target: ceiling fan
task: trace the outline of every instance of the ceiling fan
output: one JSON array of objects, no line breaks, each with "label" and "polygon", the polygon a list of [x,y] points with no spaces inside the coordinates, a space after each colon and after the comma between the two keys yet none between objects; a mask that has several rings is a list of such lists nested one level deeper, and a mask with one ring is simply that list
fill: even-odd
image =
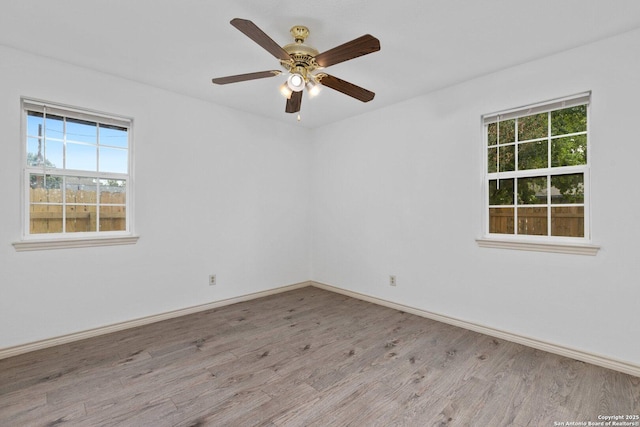
[{"label": "ceiling fan", "polygon": [[[304,43],[309,34],[308,28],[300,25],[293,26],[290,31],[295,41],[282,47],[280,46],[250,20],[235,18],[229,23],[278,59],[288,75],[287,79],[280,87],[281,93],[287,98],[285,110],[288,113],[300,112],[303,91],[306,86],[310,95],[314,95],[319,89],[319,85],[325,86],[364,102],[370,101],[375,97],[375,93],[361,87],[320,71],[324,68],[380,50],[380,41],[376,38],[367,34],[348,42],[321,53],[314,48]],[[211,79],[213,83],[219,85],[278,76],[283,72],[279,70],[269,70]]]}]

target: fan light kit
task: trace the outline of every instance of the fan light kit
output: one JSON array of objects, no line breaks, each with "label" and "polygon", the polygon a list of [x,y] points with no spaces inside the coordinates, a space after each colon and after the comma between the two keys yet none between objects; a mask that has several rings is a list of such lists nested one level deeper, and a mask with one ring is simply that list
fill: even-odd
[{"label": "fan light kit", "polygon": [[315,80],[311,79],[306,83],[307,90],[310,97],[314,97],[318,94],[320,90],[320,86]]},{"label": "fan light kit", "polygon": [[299,74],[295,73],[292,73],[287,80],[287,84],[290,89],[294,92],[299,92],[303,90],[305,86],[305,81],[303,77]]},{"label": "fan light kit", "polygon": [[[309,34],[308,28],[300,25],[292,27],[290,31],[295,42],[281,47],[252,22],[244,19],[236,18],[229,23],[270,53],[279,60],[281,65],[289,75],[286,80],[280,87],[280,92],[287,100],[285,109],[287,113],[299,113],[301,105],[303,91],[306,87],[309,96],[313,98],[319,91],[321,86],[325,86],[364,102],[370,101],[375,97],[375,93],[363,88],[318,70],[380,50],[380,43],[378,39],[368,34],[324,52],[320,53],[314,48],[304,43]],[[222,85],[226,84],[277,76],[283,73],[279,70],[263,71],[211,79],[213,83]]]}]

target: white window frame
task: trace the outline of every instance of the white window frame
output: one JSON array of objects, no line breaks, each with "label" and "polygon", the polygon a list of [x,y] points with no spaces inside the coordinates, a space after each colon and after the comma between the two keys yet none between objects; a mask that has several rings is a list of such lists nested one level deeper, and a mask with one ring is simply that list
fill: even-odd
[{"label": "white window frame", "polygon": [[[476,239],[477,243],[481,247],[590,255],[595,255],[600,248],[591,242],[591,196],[590,173],[591,158],[590,115],[591,91],[526,106],[484,115],[481,120],[482,132],[483,189],[482,216],[483,231],[481,238]],[[519,206],[514,199],[514,234],[489,233],[489,181],[497,179],[513,179],[516,183],[518,178],[545,176],[548,183],[552,176],[561,175],[571,173],[582,173],[584,177],[584,237],[551,236],[550,230],[545,236],[523,235],[517,234],[518,228],[517,212]],[[488,150],[487,129],[489,124],[514,119],[516,120],[516,130],[518,118],[580,105],[586,105],[587,113],[587,159],[586,164],[573,166],[551,167],[524,170],[488,172]],[[551,207],[560,205],[552,205],[548,193],[547,198],[548,215],[551,215]],[[517,152],[518,136],[516,131],[515,140],[515,161],[517,166]],[[548,216],[547,227],[551,230],[551,222]],[[545,139],[551,140],[550,131]],[[525,205],[529,208],[542,205]]]},{"label": "white window frame", "polygon": [[[25,98],[21,98],[21,121],[22,169],[22,190],[21,194],[22,218],[22,230],[21,241],[12,243],[16,251],[28,251],[35,250],[133,244],[137,242],[138,237],[134,235],[133,170],[133,119],[81,108],[68,106],[50,102]],[[65,232],[65,223],[63,219],[63,233],[30,233],[30,175],[34,173],[59,176],[75,177],[79,176],[100,179],[126,179],[125,198],[126,225],[125,230],[109,231]],[[115,173],[95,171],[77,170],[62,168],[52,168],[44,166],[29,166],[27,160],[27,117],[29,111],[44,113],[101,124],[119,126],[127,129],[127,173]]]}]

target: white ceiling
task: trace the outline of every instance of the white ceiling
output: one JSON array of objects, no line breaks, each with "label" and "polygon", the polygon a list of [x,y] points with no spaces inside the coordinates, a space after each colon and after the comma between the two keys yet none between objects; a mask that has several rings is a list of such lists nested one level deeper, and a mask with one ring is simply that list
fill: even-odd
[{"label": "white ceiling", "polygon": [[275,58],[228,23],[234,17],[250,19],[281,46],[293,42],[288,30],[294,25],[305,25],[311,30],[307,43],[322,52],[367,33],[377,36],[381,43],[381,51],[327,68],[330,74],[376,92],[375,100],[366,104],[325,87],[315,99],[303,98],[300,125],[313,128],[398,102],[481,75],[519,64],[640,27],[640,1],[636,0],[341,0],[306,1],[301,0],[0,0],[0,44],[141,82],[275,120],[296,123],[295,114],[284,113],[285,99],[277,92],[283,76],[221,86],[213,85],[210,78],[280,68]]}]

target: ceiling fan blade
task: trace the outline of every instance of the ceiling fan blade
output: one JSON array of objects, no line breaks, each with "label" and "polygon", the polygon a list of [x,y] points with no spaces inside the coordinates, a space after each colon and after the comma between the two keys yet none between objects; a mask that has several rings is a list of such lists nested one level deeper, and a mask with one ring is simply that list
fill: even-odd
[{"label": "ceiling fan blade", "polygon": [[317,55],[315,58],[316,63],[322,67],[329,67],[329,66],[375,52],[380,50],[380,43],[378,39],[368,34],[367,34]]},{"label": "ceiling fan blade", "polygon": [[280,70],[271,70],[269,71],[265,71],[236,75],[217,78],[212,79],[212,83],[222,85],[232,83],[240,82],[250,80],[272,77],[282,74]]},{"label": "ceiling fan blade", "polygon": [[275,57],[281,60],[290,60],[291,58],[289,54],[280,46],[258,27],[251,21],[238,18],[230,20],[231,25],[232,25],[251,39],[270,53]]},{"label": "ceiling fan blade", "polygon": [[375,97],[375,93],[351,83],[327,74],[322,74],[320,81],[321,84],[328,87],[364,102],[370,101]]},{"label": "ceiling fan blade", "polygon": [[300,111],[303,91],[298,91],[300,92],[292,92],[291,96],[287,101],[285,111],[288,113],[295,113]]}]

